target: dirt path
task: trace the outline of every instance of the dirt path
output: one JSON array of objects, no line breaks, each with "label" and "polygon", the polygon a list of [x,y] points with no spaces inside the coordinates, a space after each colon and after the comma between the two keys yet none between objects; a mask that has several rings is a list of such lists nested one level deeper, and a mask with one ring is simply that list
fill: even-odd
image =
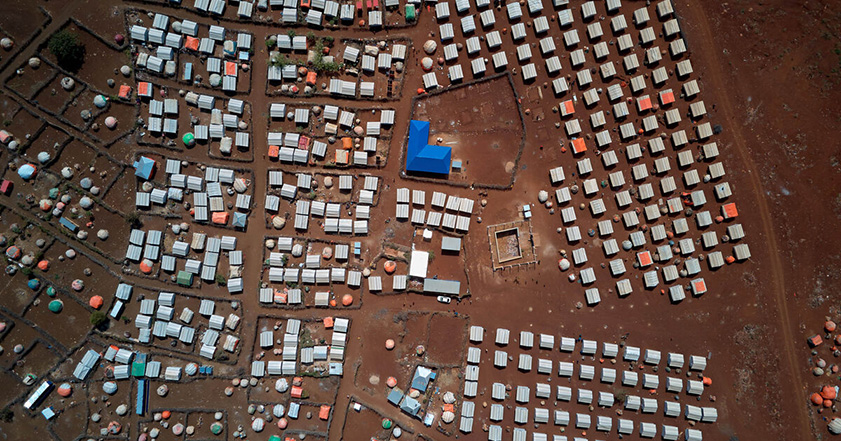
[{"label": "dirt path", "polygon": [[[795,325],[791,320],[786,301],[786,290],[784,276],[784,269],[776,239],[774,225],[768,203],[763,196],[765,193],[748,145],[741,130],[736,129],[729,131],[740,158],[748,171],[747,176],[752,187],[752,193],[756,198],[756,206],[761,222],[768,253],[768,260],[772,270],[768,272],[780,321],[780,327],[783,337],[785,368],[789,377],[796,381],[787,382],[790,396],[798,398],[801,394],[800,386],[806,383],[801,374],[796,356],[795,338],[791,330]],[[715,59],[708,48],[696,52],[696,56],[704,59],[703,66],[707,66],[705,80],[714,89],[725,90],[729,84],[721,69],[721,63]],[[715,41],[715,36],[710,26],[709,18],[700,2],[688,1],[681,5],[691,12],[698,30],[703,35],[700,40],[710,42]],[[739,117],[732,102],[730,93],[719,93],[717,103],[727,121],[738,121]],[[808,423],[810,419],[805,406],[796,406],[801,417],[792,422],[798,426],[797,433],[807,433],[811,431]]]}]

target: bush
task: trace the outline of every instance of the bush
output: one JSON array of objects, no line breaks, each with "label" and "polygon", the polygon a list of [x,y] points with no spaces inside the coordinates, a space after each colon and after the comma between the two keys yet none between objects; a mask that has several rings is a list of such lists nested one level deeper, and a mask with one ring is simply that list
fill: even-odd
[{"label": "bush", "polygon": [[3,422],[10,423],[13,421],[14,415],[13,411],[9,408],[8,407],[1,410],[0,411],[0,418]]},{"label": "bush", "polygon": [[142,226],[142,222],[140,220],[140,215],[137,211],[133,211],[129,213],[127,213],[125,218],[127,223],[133,228],[138,228]]},{"label": "bush", "polygon": [[314,48],[315,56],[311,66],[313,70],[320,73],[330,74],[339,72],[343,66],[341,63],[324,61],[324,45],[323,41],[318,41]]},{"label": "bush", "polygon": [[85,51],[85,47],[80,41],[76,34],[67,30],[61,30],[53,35],[48,42],[48,50],[55,56],[59,66],[69,71],[74,72],[78,71],[84,62]]},{"label": "bush", "polygon": [[272,58],[271,58],[269,63],[271,66],[278,67],[282,68],[292,63],[286,54],[280,54]]},{"label": "bush", "polygon": [[222,286],[227,284],[227,281],[225,277],[221,274],[216,274],[215,278],[215,282],[219,285]]},{"label": "bush", "polygon": [[90,317],[90,323],[95,327],[100,327],[107,322],[108,319],[106,314],[102,311],[94,311]]}]

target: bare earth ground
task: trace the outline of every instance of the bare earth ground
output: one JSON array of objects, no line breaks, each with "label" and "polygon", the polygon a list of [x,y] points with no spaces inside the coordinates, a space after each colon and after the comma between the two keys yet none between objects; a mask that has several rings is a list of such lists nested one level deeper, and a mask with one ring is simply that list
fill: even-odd
[{"label": "bare earth ground", "polygon": [[[806,338],[820,331],[827,315],[837,320],[841,265],[841,237],[836,233],[841,211],[841,145],[838,140],[841,69],[841,7],[838,3],[771,1],[761,2],[676,1],[676,8],[709,114],[708,120],[724,128],[716,137],[753,254],[749,261],[704,274],[711,292],[673,306],[658,292],[637,291],[625,300],[605,293],[610,284],[601,282],[603,303],[595,308],[575,308],[583,299],[582,288],[556,269],[559,249],[570,248],[555,231],[562,221],[537,205],[535,193],[548,187],[548,168],[560,164],[570,171],[575,163],[557,148],[562,132],[553,127],[551,90],[542,98],[515,76],[517,98],[530,110],[525,122],[525,146],[513,189],[481,191],[398,178],[412,93],[386,105],[398,109],[387,167],[372,172],[385,177],[373,235],[360,239],[368,259],[380,251],[384,232],[394,243],[409,244],[415,229],[410,225],[383,221],[392,217],[396,187],[443,191],[489,201],[479,212],[484,224],[473,223],[464,245],[471,298],[446,306],[420,295],[366,296],[362,309],[350,311],[295,311],[283,316],[341,315],[353,318],[343,379],[336,395],[329,439],[358,440],[376,436],[379,418],[366,414],[344,418],[352,395],[392,419],[428,439],[445,439],[444,435],[396,411],[385,399],[385,377],[395,376],[402,388],[411,377],[411,370],[420,360],[411,354],[417,344],[428,344],[429,362],[449,365],[465,340],[460,321],[420,315],[398,316],[403,310],[454,312],[487,329],[486,347],[496,327],[589,338],[615,342],[625,334],[630,345],[711,356],[707,375],[715,380],[703,400],[714,394],[719,423],[704,426],[705,440],[797,440],[829,437],[824,419],[835,410],[818,414],[808,403],[808,395],[824,384],[838,385],[837,377],[812,377]],[[47,371],[54,355],[46,346],[71,353],[74,363],[82,355],[74,351],[83,340],[96,346],[105,336],[88,337],[87,312],[67,301],[63,321],[54,321],[45,308],[21,311],[31,300],[21,277],[0,280],[4,317],[10,312],[23,316],[3,336],[2,404],[25,393],[9,348],[43,338],[26,320],[59,337],[32,347],[30,370]],[[0,3],[0,28],[23,43],[45,18],[35,7],[40,4],[52,14],[52,23],[0,73],[4,82],[34,51],[36,46],[72,16],[105,37],[125,30],[117,1],[51,1]],[[243,352],[234,364],[217,367],[217,378],[171,385],[170,399],[152,398],[151,409],[184,408],[225,409],[229,435],[238,424],[249,425],[248,396],[239,388],[230,399],[221,394],[232,378],[246,375],[251,355]],[[537,268],[492,272],[485,226],[519,219],[518,208],[534,203]],[[76,407],[101,393],[101,384],[92,382],[86,391],[79,387],[49,434],[40,415],[26,416],[18,404],[14,423],[0,423],[0,435],[5,439],[72,439],[84,431],[97,437],[99,427],[85,426],[88,412]],[[277,28],[239,23],[229,26],[254,32],[256,47],[250,104],[259,115],[274,101],[263,94],[266,71],[263,37]],[[260,274],[259,257],[246,264],[246,292],[243,296],[242,342],[254,342],[258,316],[267,312],[254,301]],[[84,267],[94,268],[89,284],[111,294],[120,266],[106,261],[112,272],[80,258],[65,264],[60,283],[67,284]],[[2,116],[17,133],[35,133],[42,124],[17,107],[38,111],[32,103],[12,101],[4,83]],[[277,166],[265,160],[265,129],[254,123],[254,155],[255,197],[262,205],[267,169]],[[476,165],[473,152],[462,181],[497,183],[505,163],[498,157]],[[36,222],[55,236],[56,225],[38,221],[4,196],[0,222],[5,235],[11,223]],[[257,206],[247,232],[237,234],[244,249],[261,250],[265,231]],[[411,37],[418,48],[437,24],[425,10],[417,27],[386,33]],[[139,147],[127,141],[111,146],[109,153],[125,163]],[[135,182],[129,174],[127,186],[112,187],[114,206],[133,196]],[[420,69],[409,61],[404,91],[413,91],[420,86]],[[123,238],[98,245],[119,260],[125,246]],[[203,148],[185,152],[184,158],[212,164]],[[441,120],[454,119],[463,113],[456,106],[440,109]],[[67,378],[74,364],[64,362],[53,373],[56,378]],[[134,440],[141,420],[132,416],[124,421]],[[385,337],[404,345],[389,353],[381,348]],[[132,402],[127,386],[112,401]],[[67,247],[62,242],[45,251],[48,256],[63,252]],[[466,439],[486,439],[478,424]],[[147,219],[146,228],[164,228],[164,220]],[[89,69],[90,82],[105,81],[97,69]],[[225,296],[224,289],[209,286],[204,294]],[[483,385],[503,374],[483,371]],[[644,2],[625,1],[626,15]],[[181,9],[174,14],[212,22]],[[123,62],[118,57],[103,69],[110,71]],[[164,284],[144,279],[144,284],[165,290]],[[591,257],[599,253],[595,244],[587,244]],[[79,150],[72,153],[91,161],[92,156]],[[10,157],[5,150],[0,156],[4,168]],[[151,10],[167,12],[166,7],[143,5]],[[268,431],[248,437],[267,440]],[[504,46],[510,55],[513,46],[506,37]],[[105,410],[104,419],[114,418],[113,409]],[[61,407],[54,393],[49,404]],[[346,34],[368,34],[354,29]],[[39,104],[53,106],[52,98]]]}]

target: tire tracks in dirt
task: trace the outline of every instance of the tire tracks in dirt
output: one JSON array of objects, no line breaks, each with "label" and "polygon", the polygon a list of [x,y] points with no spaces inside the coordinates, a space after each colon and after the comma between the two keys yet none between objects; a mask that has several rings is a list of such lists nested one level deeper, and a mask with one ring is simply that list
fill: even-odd
[{"label": "tire tracks in dirt", "polygon": [[[785,369],[789,372],[786,376],[795,380],[795,382],[788,382],[787,388],[794,400],[800,400],[801,389],[805,383],[799,370],[796,355],[795,338],[792,332],[793,326],[785,298],[786,292],[782,261],[780,257],[772,216],[766,200],[763,196],[763,188],[759,173],[741,131],[735,128],[730,133],[739,156],[748,171],[747,176],[753,189],[768,251],[768,261],[771,267],[770,282],[781,324],[780,328],[783,335]],[[713,58],[710,49],[698,52],[706,67],[707,83],[718,90],[725,90],[730,83],[726,79],[720,66],[721,61]],[[695,19],[694,23],[701,34],[702,40],[709,43],[716,41],[715,34],[711,28],[709,19],[700,2],[691,1],[681,2],[682,7],[686,8]],[[718,93],[718,104],[726,121],[739,121],[728,93]],[[804,406],[798,406],[797,433],[812,432],[809,422],[811,420]]]}]

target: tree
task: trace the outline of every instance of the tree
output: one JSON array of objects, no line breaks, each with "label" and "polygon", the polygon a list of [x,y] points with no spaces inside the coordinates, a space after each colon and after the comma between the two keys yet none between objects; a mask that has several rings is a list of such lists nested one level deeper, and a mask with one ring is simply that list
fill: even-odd
[{"label": "tree", "polygon": [[135,211],[126,214],[125,218],[127,223],[133,228],[138,228],[143,225],[142,224],[139,212]]},{"label": "tree", "polygon": [[50,39],[48,43],[48,50],[55,56],[59,66],[69,71],[74,72],[78,71],[84,62],[85,51],[85,47],[78,38],[77,34],[65,29],[54,34]]},{"label": "tree", "polygon": [[103,311],[94,311],[90,317],[90,322],[94,327],[98,328],[108,321],[107,315]]}]

